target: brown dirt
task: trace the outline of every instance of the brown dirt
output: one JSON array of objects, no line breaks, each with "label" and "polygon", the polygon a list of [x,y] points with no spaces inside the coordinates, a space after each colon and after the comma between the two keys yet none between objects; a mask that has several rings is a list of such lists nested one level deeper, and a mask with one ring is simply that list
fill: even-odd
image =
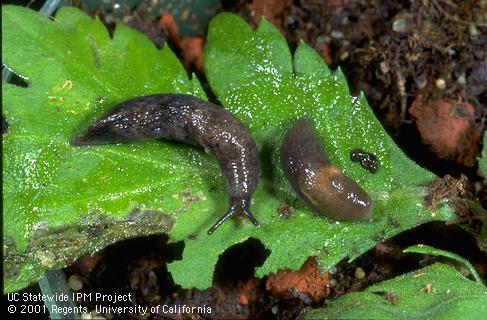
[{"label": "brown dirt", "polygon": [[[252,0],[236,2],[228,1],[223,3],[227,10],[232,10],[256,25],[261,13],[284,32],[291,47],[295,47],[300,39],[312,45],[332,68],[339,66],[343,69],[355,94],[362,90],[383,124],[413,158],[437,173],[456,173],[461,170],[451,169],[453,163],[468,167],[474,166],[479,152],[480,139],[485,123],[487,96],[487,19],[481,14],[487,10],[487,3],[472,0],[459,3],[437,0],[421,2],[391,1],[295,1],[289,5],[270,5],[279,1]],[[466,111],[468,126],[462,130],[462,137],[454,139],[432,126],[428,127],[428,122],[435,114],[436,100],[457,106],[469,106]],[[424,108],[416,109],[414,118],[410,112],[413,101],[420,99]],[[435,125],[440,128],[446,128],[452,121],[445,117]],[[418,123],[415,119],[425,119],[426,123]],[[422,145],[421,140],[427,142],[427,149]],[[436,143],[432,137],[440,138]]]},{"label": "brown dirt", "polygon": [[[476,215],[463,206],[462,197],[486,199],[487,188],[473,189],[474,182],[481,179],[475,169],[486,112],[487,86],[485,21],[478,14],[482,9],[475,1],[465,1],[459,6],[449,1],[433,0],[422,3],[399,1],[287,1],[241,0],[236,2],[223,1],[224,7],[239,14],[255,26],[262,14],[285,34],[292,49],[300,39],[312,45],[332,68],[339,66],[344,70],[354,94],[362,90],[379,118],[392,135],[415,160],[437,173],[457,174],[459,179],[447,175],[430,185],[429,203],[435,207],[443,197],[448,197],[456,203],[460,223],[474,234],[482,224]],[[401,252],[407,246],[421,242],[458,253],[470,259],[481,275],[485,275],[487,256],[478,249],[475,238],[457,226],[434,223],[420,227],[376,245],[372,250],[353,263],[341,262],[328,273],[320,274],[312,257],[296,272],[284,270],[260,280],[252,276],[255,266],[260,265],[269,254],[256,239],[231,248],[221,256],[215,271],[214,285],[206,290],[183,290],[173,283],[165,265],[172,257],[161,258],[163,247],[151,248],[154,238],[142,245],[145,250],[120,263],[130,271],[122,275],[117,283],[106,273],[114,263],[112,249],[135,254],[130,241],[105,250],[105,259],[95,268],[85,262],[78,262],[70,269],[85,275],[84,264],[93,270],[90,277],[82,276],[88,287],[95,292],[106,286],[124,288],[136,294],[137,302],[148,305],[165,304],[212,305],[216,312],[209,318],[253,319],[257,318],[294,319],[310,308],[320,306],[325,299],[332,299],[348,292],[359,291],[372,284],[420,267],[424,261],[422,255],[407,255]],[[157,21],[188,71],[196,71],[208,90],[201,69],[204,38],[180,38],[178,26],[172,16],[165,14]],[[277,213],[283,218],[292,215],[288,203],[283,203]],[[389,292],[379,292],[389,304],[395,304],[399,299]],[[208,317],[201,315],[185,316],[177,314],[176,319]],[[152,315],[149,319],[160,319],[163,315]],[[459,175],[462,171],[469,176]]]},{"label": "brown dirt", "polygon": [[251,20],[255,26],[259,23],[261,16],[263,16],[272,23],[277,26],[281,26],[281,21],[286,17],[285,13],[291,6],[293,0],[285,0],[281,1],[253,1],[248,4],[248,8],[253,12]]},{"label": "brown dirt", "polygon": [[201,37],[191,37],[187,36],[189,37],[184,37],[180,39],[178,45],[182,52],[182,58],[183,64],[187,70],[193,69],[200,72],[203,70],[203,55],[204,39]]},{"label": "brown dirt", "polygon": [[[224,3],[224,7],[238,13],[256,27],[262,15],[284,32],[291,46],[295,48],[300,38],[312,45],[332,68],[339,66],[344,69],[354,93],[364,91],[369,101],[384,125],[398,139],[413,158],[421,160],[421,151],[427,151],[425,166],[429,167],[436,159],[445,161],[444,168],[432,168],[439,173],[453,173],[448,168],[452,162],[467,167],[474,167],[480,151],[481,137],[487,112],[487,19],[479,13],[487,11],[487,5],[471,0],[458,4],[436,0],[429,1],[424,4],[392,1],[319,1],[315,0],[299,2],[290,0],[280,1],[259,0],[241,1]],[[179,37],[179,29],[173,17],[166,14],[159,19],[159,24],[179,53],[183,63],[187,69],[201,72],[204,39],[200,37]],[[129,20],[138,29],[154,39],[153,23],[146,23],[150,27],[143,27],[147,10],[144,6],[139,6]],[[411,131],[416,136],[421,139],[411,140]]]},{"label": "brown dirt", "polygon": [[[462,175],[457,179],[449,175],[434,180],[434,181],[428,185],[429,193],[425,200],[427,204],[431,206],[434,215],[436,209],[443,204],[442,200],[448,199],[450,205],[454,210],[457,217],[455,224],[459,225],[476,237],[478,237],[482,227],[483,221],[483,212],[474,209],[465,199],[474,199],[474,191],[466,176]],[[481,244],[478,248],[483,251],[486,251]]]},{"label": "brown dirt", "polygon": [[243,282],[239,281],[237,285],[238,291],[240,292],[239,299],[239,304],[246,306],[255,301],[256,293],[257,290],[260,283],[260,280],[256,278],[252,278],[247,281],[248,282]]},{"label": "brown dirt", "polygon": [[316,302],[326,298],[330,293],[329,277],[328,273],[320,274],[315,258],[311,256],[303,265],[300,270],[295,272],[288,270],[281,270],[274,274],[269,275],[266,282],[266,288],[273,296],[280,296],[296,294],[304,294],[312,300]]},{"label": "brown dirt", "polygon": [[147,35],[151,40],[158,48],[162,48],[167,39],[166,34],[169,34],[163,29],[161,30],[156,22],[152,21],[148,16],[147,6],[143,1],[136,9],[129,13],[124,17],[123,22],[127,25]]},{"label": "brown dirt", "polygon": [[75,273],[82,277],[84,279],[88,279],[92,276],[91,275],[95,268],[102,259],[104,259],[104,251],[101,251],[94,254],[87,254],[77,259],[76,263],[74,265],[76,268]]},{"label": "brown dirt", "polygon": [[479,142],[481,138],[480,132],[477,128],[475,122],[475,109],[471,104],[465,103],[453,103],[439,98],[429,102],[421,95],[417,95],[409,111],[415,121],[421,136],[424,143],[428,145],[432,151],[436,153],[440,158],[457,162],[466,166],[475,166],[480,149]]},{"label": "brown dirt", "polygon": [[168,14],[164,14],[159,20],[159,25],[168,35],[168,37],[175,48],[178,52],[181,60],[184,66],[187,70],[193,70],[197,72],[202,72],[203,68],[203,58],[204,38],[197,36],[192,36],[180,37],[179,28],[174,18]]},{"label": "brown dirt", "polygon": [[284,219],[288,219],[292,216],[293,212],[293,206],[291,206],[287,200],[286,200],[282,202],[277,210],[278,213],[280,218]]},{"label": "brown dirt", "polygon": [[[166,236],[154,236],[121,242],[107,248],[95,256],[83,256],[66,270],[68,275],[78,274],[85,285],[80,292],[108,292],[133,293],[136,299],[131,302],[147,306],[161,305],[159,304],[198,306],[207,305],[213,307],[212,319],[237,319],[274,318],[278,315],[283,319],[294,319],[306,306],[315,305],[310,299],[307,294],[321,300],[318,296],[322,282],[314,284],[310,291],[306,287],[306,281],[295,275],[296,289],[303,293],[287,294],[280,292],[275,295],[266,290],[266,280],[252,277],[252,272],[239,271],[234,274],[227,272],[251,260],[250,255],[261,257],[264,251],[255,246],[263,246],[253,241],[243,245],[238,245],[221,257],[220,261],[215,272],[216,281],[212,287],[202,291],[189,289],[184,290],[175,285],[167,271],[166,263],[180,258],[183,247],[179,244],[168,244]],[[327,277],[319,277],[314,260],[309,260],[300,272],[306,274],[307,278],[313,280]],[[199,315],[181,315],[174,315],[174,319],[202,319]],[[152,315],[147,319],[162,319],[166,314]],[[113,314],[114,319],[126,319],[126,316]],[[77,301],[81,304],[93,308],[90,302]],[[276,277],[268,283],[279,285]],[[128,319],[143,319],[139,314]],[[256,266],[248,265],[247,270],[253,270]],[[292,277],[293,273],[287,272],[286,278]],[[119,306],[132,305],[120,303]],[[269,289],[275,290],[272,284]],[[104,257],[101,261],[98,257]]]},{"label": "brown dirt", "polygon": [[173,16],[168,14],[163,14],[160,18],[158,22],[159,26],[163,29],[168,36],[172,43],[176,43],[178,42],[180,37],[179,34],[179,29],[175,20]]},{"label": "brown dirt", "polygon": [[[327,274],[320,275],[314,259],[310,258],[298,272],[292,272],[285,270],[261,279],[254,278],[251,272],[240,271],[231,273],[232,269],[247,263],[246,270],[253,270],[266,256],[259,241],[251,241],[234,247],[226,254],[221,256],[215,272],[215,280],[213,286],[205,290],[182,289],[175,285],[166,267],[166,263],[180,258],[183,248],[182,244],[167,244],[167,236],[155,236],[124,241],[109,247],[93,257],[83,257],[66,270],[67,274],[91,275],[87,277],[80,276],[84,284],[81,292],[88,293],[102,292],[133,293],[136,299],[132,302],[146,306],[184,304],[190,306],[211,306],[214,310],[211,315],[175,315],[170,319],[295,319],[305,310],[320,306],[325,299],[333,299],[345,293],[359,291],[370,285],[390,278],[433,262],[432,258],[425,260],[422,255],[413,255],[401,253],[405,247],[419,242],[439,247],[452,235],[456,238],[456,243],[449,243],[446,249],[456,253],[461,248],[469,248],[464,254],[476,267],[482,275],[487,267],[487,255],[475,251],[475,239],[467,236],[465,232],[455,226],[446,228],[444,224],[437,223],[429,226],[421,226],[404,235],[400,235],[378,245],[353,263],[341,262]],[[128,319],[164,319],[163,314],[143,318],[139,315],[129,317]],[[395,297],[383,292],[384,298],[392,304],[397,303]],[[115,319],[127,319],[123,316],[112,314]],[[89,302],[77,302],[92,309]]]}]

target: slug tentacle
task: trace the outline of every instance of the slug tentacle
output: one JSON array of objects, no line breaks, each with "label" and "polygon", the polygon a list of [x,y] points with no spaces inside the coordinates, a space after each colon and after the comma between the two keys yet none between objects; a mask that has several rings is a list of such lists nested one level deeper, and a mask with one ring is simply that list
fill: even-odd
[{"label": "slug tentacle", "polygon": [[232,215],[242,214],[248,217],[255,226],[259,224],[249,209],[249,203],[258,183],[259,167],[257,147],[242,123],[229,112],[220,106],[204,101],[188,95],[176,94],[160,94],[140,97],[121,103],[101,119],[72,141],[73,145],[83,145],[104,144],[155,139],[162,139],[173,140],[203,147],[205,151],[215,157],[222,172],[226,188],[231,198],[230,207],[226,213],[207,233],[210,234]]},{"label": "slug tentacle", "polygon": [[359,220],[370,219],[372,214],[372,202],[368,194],[355,182],[341,172],[337,167],[333,165],[323,149],[319,139],[316,135],[309,119],[304,117],[297,121],[286,134],[282,144],[280,158],[282,168],[287,178],[296,192],[308,205],[324,215],[337,220]]},{"label": "slug tentacle", "polygon": [[208,235],[211,235],[220,225],[224,223],[227,219],[236,214],[244,215],[256,226],[260,225],[249,209],[249,200],[240,198],[232,198],[230,202],[229,208],[225,214],[207,231]]}]

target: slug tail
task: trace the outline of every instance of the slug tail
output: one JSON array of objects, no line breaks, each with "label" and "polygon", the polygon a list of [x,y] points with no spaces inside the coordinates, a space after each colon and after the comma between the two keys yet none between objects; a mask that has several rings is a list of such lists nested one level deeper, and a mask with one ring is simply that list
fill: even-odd
[{"label": "slug tail", "polygon": [[259,224],[255,217],[252,213],[249,208],[249,201],[245,199],[232,198],[229,209],[207,232],[209,236],[222,224],[230,217],[237,214],[244,215],[256,226],[259,226]]},{"label": "slug tail", "polygon": [[83,133],[75,138],[71,141],[71,144],[77,146],[83,145],[87,145],[96,144],[97,139],[97,135],[95,134],[93,134],[92,130],[88,130]]},{"label": "slug tail", "polygon": [[96,123],[87,129],[82,133],[71,141],[71,144],[76,146],[87,145],[93,145],[110,144],[130,141],[133,140],[137,140],[136,137],[131,137],[132,131],[124,132],[120,131],[115,125],[111,125],[111,123],[108,123],[103,119]]}]

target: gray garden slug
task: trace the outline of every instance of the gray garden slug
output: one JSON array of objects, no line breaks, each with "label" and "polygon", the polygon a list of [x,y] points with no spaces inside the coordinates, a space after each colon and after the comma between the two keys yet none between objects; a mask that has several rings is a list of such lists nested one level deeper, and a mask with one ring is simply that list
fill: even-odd
[{"label": "gray garden slug", "polygon": [[362,167],[372,173],[376,173],[378,168],[378,162],[377,157],[373,154],[360,149],[353,149],[350,153],[350,159],[354,162],[359,162]]},{"label": "gray garden slug", "polygon": [[233,215],[245,215],[255,226],[260,225],[250,210],[251,197],[258,183],[259,171],[258,151],[255,143],[247,132],[243,124],[229,112],[220,106],[200,100],[192,96],[179,94],[159,94],[140,97],[121,103],[100,120],[71,142],[75,145],[85,145],[104,144],[155,139],[162,139],[173,140],[203,147],[207,153],[215,156],[223,174],[225,185],[230,195],[230,204],[227,212],[208,230],[208,234],[212,234],[220,225]]},{"label": "gray garden slug", "polygon": [[337,167],[333,165],[323,149],[319,139],[316,135],[309,119],[304,117],[297,121],[284,137],[280,153],[280,162],[286,176],[296,193],[310,206],[321,214],[336,220],[363,220],[370,219],[372,215],[372,201],[368,194],[355,182],[341,172]]}]

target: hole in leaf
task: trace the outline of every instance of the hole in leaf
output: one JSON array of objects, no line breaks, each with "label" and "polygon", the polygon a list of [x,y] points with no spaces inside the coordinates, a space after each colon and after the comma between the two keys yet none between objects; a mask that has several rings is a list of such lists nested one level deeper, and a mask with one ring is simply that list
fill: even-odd
[{"label": "hole in leaf", "polygon": [[[392,238],[395,243],[399,243],[401,246],[406,247],[420,243],[458,254],[473,262],[487,261],[487,253],[481,251],[474,236],[458,225],[449,225],[443,222],[431,222],[411,229]],[[483,262],[483,266],[487,266],[487,264]]]},{"label": "hole in leaf", "polygon": [[236,244],[229,248],[223,253],[221,254],[215,267],[214,276],[214,282],[231,286],[236,285],[238,281],[245,281],[251,278],[254,274],[255,268],[263,265],[264,262],[270,254],[270,250],[266,249],[260,241],[254,238],[250,238],[242,243]]},{"label": "hole in leaf", "polygon": [[2,65],[2,81],[21,87],[25,88],[29,87],[28,80],[28,78],[18,74],[12,69],[6,65]]},{"label": "hole in leaf", "polygon": [[156,293],[161,297],[167,297],[178,289],[167,269],[167,263],[182,259],[182,254],[184,247],[184,242],[168,243],[168,235],[154,235],[121,241],[108,247],[94,255],[87,255],[80,258],[69,268],[67,274],[79,274],[88,279],[90,289],[94,292],[133,292],[142,299]]}]

